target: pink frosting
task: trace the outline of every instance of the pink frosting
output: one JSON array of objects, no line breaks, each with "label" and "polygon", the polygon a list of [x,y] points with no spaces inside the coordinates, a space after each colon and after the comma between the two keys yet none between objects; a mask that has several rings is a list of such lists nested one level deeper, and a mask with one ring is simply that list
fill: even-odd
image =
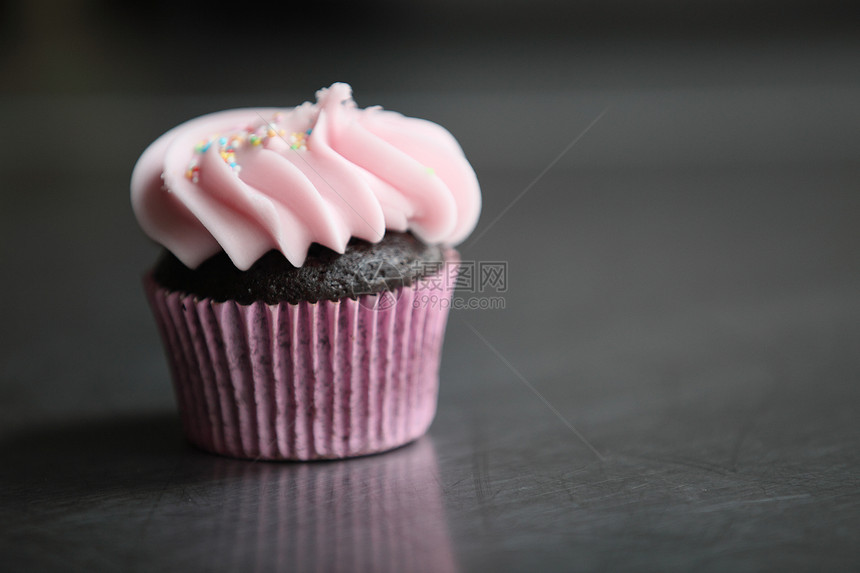
[{"label": "pink frosting", "polygon": [[317,101],[286,109],[258,108],[231,110],[199,117],[180,125],[161,136],[143,154],[134,169],[131,184],[132,206],[143,230],[192,268],[223,249],[239,269],[247,269],[266,251],[277,248],[295,266],[301,266],[313,241],[343,254],[351,236],[377,243],[387,230],[409,231],[425,243],[454,245],[466,238],[476,225],[482,203],[477,178],[454,137],[439,125],[375,107],[358,109],[347,84],[337,83],[316,93]]}]

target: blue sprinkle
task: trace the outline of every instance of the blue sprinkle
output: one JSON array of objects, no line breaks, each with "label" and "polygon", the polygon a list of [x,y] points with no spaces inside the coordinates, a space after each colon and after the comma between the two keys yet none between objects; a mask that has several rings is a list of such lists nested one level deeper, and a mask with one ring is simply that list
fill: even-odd
[{"label": "blue sprinkle", "polygon": [[312,131],[312,129],[308,129],[306,132],[307,135],[310,135]]},{"label": "blue sprinkle", "polygon": [[226,145],[227,142],[227,138],[225,137],[221,137],[219,140],[219,144],[222,146]]},{"label": "blue sprinkle", "polygon": [[202,152],[206,152],[209,148],[211,145],[211,141],[208,141],[201,149]]}]

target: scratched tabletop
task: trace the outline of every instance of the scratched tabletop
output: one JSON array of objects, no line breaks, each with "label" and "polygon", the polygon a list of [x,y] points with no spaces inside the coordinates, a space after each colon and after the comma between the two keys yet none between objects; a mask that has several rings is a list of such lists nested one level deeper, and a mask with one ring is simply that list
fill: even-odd
[{"label": "scratched tabletop", "polygon": [[[834,72],[833,81],[740,81],[584,89],[370,93],[359,100],[439,121],[453,130],[476,168],[484,194],[483,217],[474,235],[459,248],[474,280],[456,293],[463,306],[451,311],[442,364],[438,414],[427,436],[391,453],[352,460],[301,464],[238,461],[198,452],[182,439],[164,356],[139,280],[159,252],[136,227],[128,201],[128,178],[135,158],[152,138],[183,119],[222,107],[259,103],[243,97],[203,98],[132,97],[4,98],[4,125],[33,145],[4,137],[0,213],[4,308],[0,398],[0,569],[7,571],[445,571],[626,570],[659,571],[849,570],[860,564],[860,135],[860,88],[854,79]],[[76,133],[74,141],[40,139],[39,132]],[[832,65],[857,71],[853,55]],[[102,118],[122,118],[122,137],[116,137],[116,124]]]}]

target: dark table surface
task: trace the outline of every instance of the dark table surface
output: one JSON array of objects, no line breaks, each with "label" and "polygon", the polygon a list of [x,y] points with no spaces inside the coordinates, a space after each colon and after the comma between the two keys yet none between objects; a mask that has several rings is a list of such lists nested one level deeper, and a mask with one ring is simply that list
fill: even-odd
[{"label": "dark table surface", "polygon": [[815,75],[809,62],[797,64],[814,82],[775,76],[756,84],[754,69],[741,81],[617,87],[355,94],[361,105],[373,103],[436,120],[458,135],[481,180],[486,205],[477,233],[460,248],[465,261],[506,261],[509,287],[502,295],[504,309],[453,311],[449,324],[442,367],[439,412],[427,437],[386,455],[326,463],[256,463],[211,456],[187,446],[181,435],[161,346],[140,287],[140,276],[158,254],[136,228],[126,191],[133,160],[150,140],[182,119],[225,106],[297,102],[309,95],[251,97],[3,96],[4,136],[0,214],[4,312],[0,394],[0,553],[3,570],[266,571],[270,570],[459,571],[592,570],[726,571],[856,568],[860,562],[860,264],[860,86],[838,70],[856,69],[857,54],[838,51],[827,60],[839,73]]}]

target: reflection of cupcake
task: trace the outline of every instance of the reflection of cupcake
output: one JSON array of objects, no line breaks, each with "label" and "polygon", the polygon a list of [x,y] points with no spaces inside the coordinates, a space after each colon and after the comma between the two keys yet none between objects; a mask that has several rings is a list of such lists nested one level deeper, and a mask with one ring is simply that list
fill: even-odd
[{"label": "reflection of cupcake", "polygon": [[420,572],[449,573],[457,570],[440,489],[436,456],[432,442],[426,438],[382,458],[320,464],[249,464],[227,459],[216,460],[211,481],[216,492],[223,491],[216,515],[209,514],[207,534],[212,543],[210,549],[195,566],[202,570]]},{"label": "reflection of cupcake", "polygon": [[185,430],[190,440],[204,449],[238,457],[273,459],[339,458],[382,451],[407,443],[425,432],[435,412],[439,358],[448,305],[419,303],[427,298],[450,296],[450,272],[459,258],[449,246],[463,240],[475,226],[480,208],[480,194],[475,175],[452,136],[438,125],[375,108],[357,109],[344,83],[317,92],[317,104],[306,103],[293,109],[247,109],[222,112],[192,120],[166,133],[147,149],[135,168],[132,180],[132,203],[143,230],[168,250],[144,283],[166,347]]}]

